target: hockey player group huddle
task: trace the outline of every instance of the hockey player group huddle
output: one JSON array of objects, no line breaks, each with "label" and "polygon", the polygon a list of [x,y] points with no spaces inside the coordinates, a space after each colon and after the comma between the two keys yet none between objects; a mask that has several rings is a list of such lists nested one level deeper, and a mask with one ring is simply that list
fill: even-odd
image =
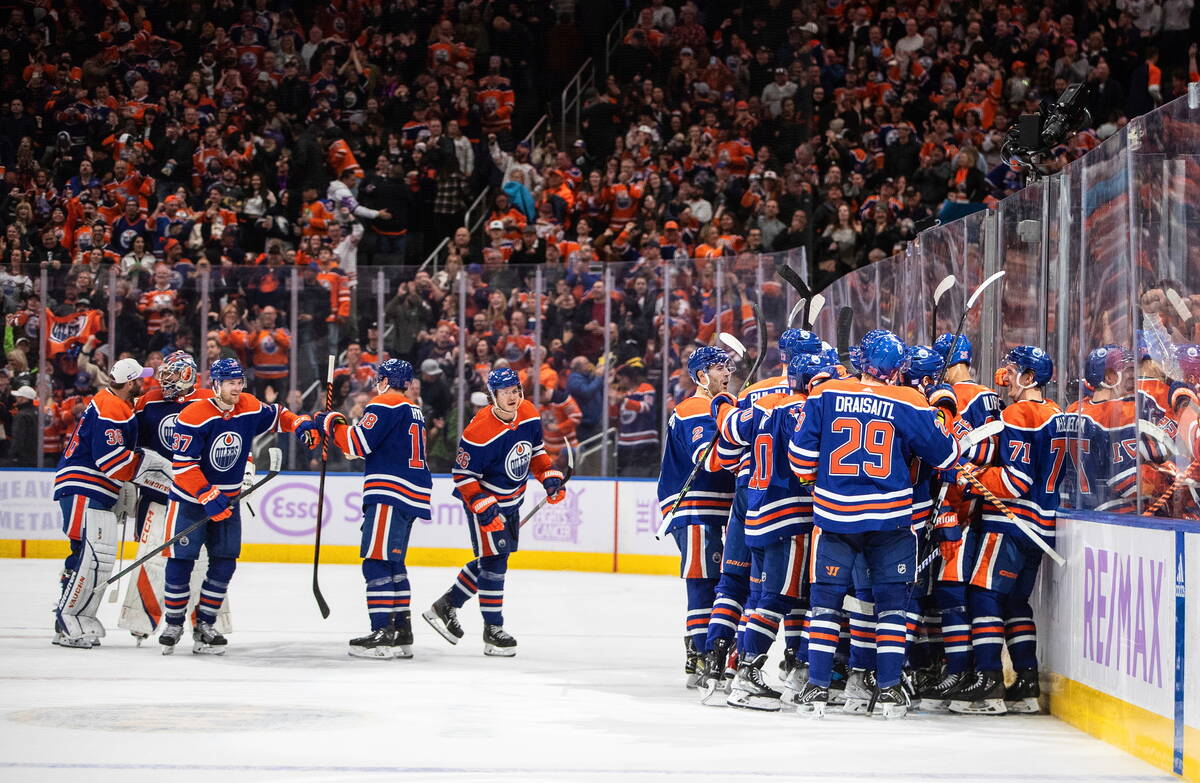
[{"label": "hockey player group huddle", "polygon": [[[698,392],[677,406],[670,420],[658,493],[665,526],[679,547],[687,597],[685,673],[706,704],[822,716],[829,709],[902,718],[910,709],[979,714],[1038,711],[1036,632],[1029,600],[1044,552],[1053,542],[1066,439],[1078,435],[1077,414],[1062,412],[1043,392],[1054,371],[1047,352],[1029,344],[1011,349],[995,379],[1009,399],[972,380],[972,348],[966,337],[944,334],[932,346],[908,346],[891,331],[871,331],[843,357],[810,331],[788,328],[778,341],[785,372],[730,394],[731,359],[721,348],[696,348],[687,365]],[[763,672],[767,653],[782,629],[784,648],[779,691]],[[1006,644],[1017,678],[1006,688],[1000,655]],[[687,477],[698,467],[696,478],[680,499]]]},{"label": "hockey player group huddle", "polygon": [[[71,554],[66,558],[55,615],[55,644],[65,648],[92,649],[106,633],[97,616],[129,518],[134,520],[136,538],[145,552],[166,548],[137,567],[130,579],[119,623],[141,641],[157,630],[164,655],[174,651],[190,618],[195,654],[224,654],[230,627],[226,596],[241,549],[243,498],[256,483],[251,451],[256,436],[277,431],[294,434],[307,449],[334,448],[365,462],[360,554],[371,633],[350,641],[349,654],[369,658],[411,658],[410,590],[405,563],[413,521],[430,517],[431,476],[425,458],[425,424],[413,392],[414,372],[409,362],[391,358],[378,364],[374,397],[353,425],[335,410],[300,416],[277,404],[266,404],[245,391],[243,368],[235,359],[219,359],[208,368],[209,388],[201,387],[197,363],[185,352],[166,356],[156,373],[130,358],[113,364],[110,384],[94,396],[71,436],[55,477],[54,500],[60,505]],[[465,505],[475,558],[462,568],[453,585],[422,617],[452,644],[464,636],[455,611],[478,593],[484,624],[484,654],[512,657],[517,643],[503,628],[504,583],[509,555],[518,549],[519,510],[530,473],[541,482],[550,504],[562,501],[564,477],[543,449],[540,415],[524,397],[518,373],[502,367],[486,379],[491,402],[465,427],[456,457],[454,495]],[[141,382],[153,373],[158,385],[139,395]]]}]

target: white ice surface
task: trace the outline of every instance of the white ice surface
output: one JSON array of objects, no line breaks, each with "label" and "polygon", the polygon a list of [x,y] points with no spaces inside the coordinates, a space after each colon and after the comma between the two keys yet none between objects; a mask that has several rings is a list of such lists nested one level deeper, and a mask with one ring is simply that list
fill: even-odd
[{"label": "white ice surface", "polygon": [[[49,642],[59,563],[48,560],[0,560],[0,781],[293,781],[428,780],[447,781],[674,780],[933,781],[1167,781],[1171,777],[1048,716],[958,717],[913,716],[901,722],[835,715],[817,723],[789,713],[766,714],[702,707],[682,685],[682,584],[665,577],[526,571],[509,573],[505,625],[521,643],[513,660],[482,656],[481,622],[473,601],[461,614],[467,634],[457,647],[450,646],[416,617],[414,660],[351,660],[345,641],[367,627],[358,567],[323,566],[321,582],[333,615],[322,621],[310,593],[310,566],[249,563],[240,565],[230,592],[235,630],[225,657],[192,656],[187,637],[175,656],[163,657],[153,641],[139,649],[115,624],[118,604],[105,603],[101,616],[110,630],[101,648],[86,651],[55,648]],[[411,572],[417,613],[451,583],[452,569],[416,568]]]}]

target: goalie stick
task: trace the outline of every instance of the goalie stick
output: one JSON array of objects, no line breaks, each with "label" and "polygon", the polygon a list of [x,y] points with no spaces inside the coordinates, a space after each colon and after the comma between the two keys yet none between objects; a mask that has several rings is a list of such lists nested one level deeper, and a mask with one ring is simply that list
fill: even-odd
[{"label": "goalie stick", "polygon": [[[203,518],[174,536],[124,569],[113,575],[95,588],[94,592],[101,591],[161,553],[197,529],[201,525],[208,521],[208,518]],[[282,470],[282,451],[278,448],[272,447],[269,451],[269,473],[254,484],[237,498],[239,503],[262,486],[271,480]]]},{"label": "goalie stick", "polygon": [[[671,507],[664,516],[662,522],[655,533],[656,540],[661,540],[667,529],[678,507],[685,497],[720,437],[719,428],[708,443],[692,470]],[[739,391],[743,391],[751,384],[763,360],[764,354],[765,325],[761,311],[757,304],[752,305],[757,326],[758,346],[758,353]],[[722,333],[720,337],[738,356],[740,360],[744,359],[746,352],[744,345],[730,335]]]}]

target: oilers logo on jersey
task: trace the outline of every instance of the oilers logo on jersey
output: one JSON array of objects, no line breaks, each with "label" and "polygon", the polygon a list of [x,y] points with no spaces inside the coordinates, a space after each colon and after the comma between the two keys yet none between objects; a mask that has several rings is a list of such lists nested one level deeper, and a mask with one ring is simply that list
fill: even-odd
[{"label": "oilers logo on jersey", "polygon": [[518,441],[511,448],[505,458],[505,470],[508,477],[514,481],[523,481],[527,476],[533,452],[532,444],[527,441]]},{"label": "oilers logo on jersey", "polygon": [[159,423],[157,430],[160,444],[171,444],[173,441],[173,434],[178,417],[178,413],[172,413],[162,419]]},{"label": "oilers logo on jersey", "polygon": [[212,466],[220,471],[226,471],[233,467],[242,450],[242,439],[239,433],[231,431],[223,434],[215,440],[210,448],[209,460]]}]

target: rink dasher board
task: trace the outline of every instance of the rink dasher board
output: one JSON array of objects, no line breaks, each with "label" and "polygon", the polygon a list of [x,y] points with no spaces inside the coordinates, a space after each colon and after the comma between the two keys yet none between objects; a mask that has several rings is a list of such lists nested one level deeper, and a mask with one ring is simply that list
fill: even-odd
[{"label": "rink dasher board", "polygon": [[1058,522],[1057,549],[1067,560],[1067,567],[1058,570],[1045,560],[1035,606],[1042,666],[1049,684],[1051,712],[1057,717],[1156,766],[1192,781],[1200,781],[1200,523],[1088,512],[1067,512]]},{"label": "rink dasher board", "polygon": [[[576,476],[567,484],[565,501],[543,507],[520,532],[520,550],[512,557],[511,567],[652,574],[678,574],[679,562],[674,542],[653,539],[659,518],[655,480],[640,479],[607,479]],[[281,473],[251,501],[255,514],[242,510],[242,558],[247,561],[302,562],[311,559],[317,503],[317,474],[306,472]],[[0,470],[0,557],[64,557],[68,548],[61,531],[61,511],[53,499],[53,470]],[[452,496],[453,482],[449,475],[435,475],[430,518],[417,520],[411,535],[408,563],[421,566],[453,566],[470,559],[469,538],[463,505]],[[358,563],[363,479],[361,474],[328,474],[322,535],[322,563]],[[522,503],[522,515],[545,496],[539,483],[531,480]],[[134,543],[125,543],[125,556],[134,554]]]}]

